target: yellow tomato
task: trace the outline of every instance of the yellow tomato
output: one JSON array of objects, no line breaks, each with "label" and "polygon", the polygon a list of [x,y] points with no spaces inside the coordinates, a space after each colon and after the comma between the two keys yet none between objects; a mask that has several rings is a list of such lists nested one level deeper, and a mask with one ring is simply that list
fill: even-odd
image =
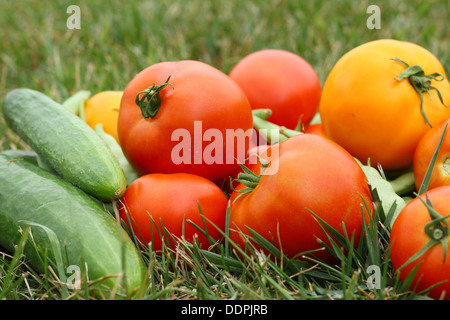
[{"label": "yellow tomato", "polygon": [[[366,43],[353,49],[344,55],[334,66],[325,82],[319,109],[322,121],[328,136],[343,147],[362,162],[366,162],[370,158],[372,165],[382,164],[383,169],[390,170],[404,168],[412,165],[415,148],[422,136],[433,126],[450,117],[450,108],[446,107],[450,102],[450,84],[438,59],[430,52],[418,45],[407,42],[388,39],[383,39]],[[421,92],[423,103],[413,84],[429,89]],[[436,91],[440,92],[442,100]]]},{"label": "yellow tomato", "polygon": [[88,125],[94,129],[97,124],[103,124],[103,128],[105,132],[111,135],[119,142],[117,131],[117,126],[120,104],[123,93],[122,91],[104,91],[96,94],[87,101],[84,108],[85,118]]}]

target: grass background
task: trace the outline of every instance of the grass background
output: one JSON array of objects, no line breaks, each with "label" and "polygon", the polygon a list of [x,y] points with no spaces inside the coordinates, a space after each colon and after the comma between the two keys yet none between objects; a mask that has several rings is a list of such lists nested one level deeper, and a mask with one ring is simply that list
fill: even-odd
[{"label": "grass background", "polygon": [[[135,74],[151,64],[168,60],[193,59],[208,63],[227,73],[241,58],[254,51],[265,48],[280,48],[299,54],[314,67],[323,83],[335,62],[346,52],[357,45],[376,39],[391,38],[418,43],[437,56],[448,74],[450,69],[450,29],[447,24],[450,14],[450,2],[446,0],[423,1],[415,0],[383,1],[309,1],[267,0],[262,1],[232,0],[194,0],[150,1],[88,0],[76,1],[0,0],[0,102],[8,91],[17,87],[28,87],[44,92],[57,101],[62,101],[78,90],[89,90],[93,93],[105,90],[123,90]],[[184,270],[168,276],[162,262],[153,262],[154,279],[163,278],[144,294],[148,298],[179,298],[194,297],[201,298],[224,297],[263,298],[312,297],[298,283],[292,284],[290,275],[284,280],[277,267],[271,266],[270,278],[264,276],[253,278],[246,273],[234,278],[222,270],[202,271],[203,263],[199,256],[197,264],[202,280],[198,276],[186,283]],[[372,295],[355,290],[355,276],[349,273],[344,277],[347,291],[341,286],[315,291],[320,297],[358,299],[386,298],[389,294]],[[59,296],[40,281],[36,275],[27,277],[38,289],[29,290],[30,285],[16,290],[3,295],[12,299],[54,298]],[[23,146],[0,119],[0,150]],[[66,24],[69,14],[65,10],[74,3],[81,8],[81,30],[68,30]],[[370,15],[366,11],[370,4],[377,4],[381,10],[381,29],[367,29],[366,22]],[[261,271],[255,263],[255,274]],[[276,284],[268,284],[274,279],[278,279]],[[17,288],[25,285],[21,280]],[[10,260],[5,258],[7,268]]]},{"label": "grass background", "polygon": [[[59,100],[78,90],[90,88],[93,92],[108,89],[123,89],[135,74],[151,64],[165,60],[196,59],[210,64],[226,72],[243,57],[253,51],[265,48],[281,48],[299,54],[312,64],[323,82],[334,64],[345,52],[358,45],[374,39],[391,38],[414,42],[425,47],[439,58],[448,72],[450,63],[450,31],[448,24],[450,5],[447,0],[421,1],[416,0],[386,1],[298,1],[278,0],[250,1],[225,0],[123,1],[113,0],[75,1],[0,0],[0,38],[2,42],[0,56],[0,87],[2,95],[14,87],[27,86],[44,92]],[[81,29],[68,30],[65,23],[70,14],[66,13],[67,7],[75,3],[81,8]],[[365,24],[369,16],[366,11],[370,4],[379,5],[381,12],[381,29],[368,29]]]},{"label": "grass background", "polygon": [[[447,23],[450,13],[449,2],[445,0],[356,1],[348,0],[343,1],[239,0],[220,0],[126,1],[114,0],[74,1],[0,0],[0,101],[9,90],[18,87],[29,87],[44,92],[59,102],[78,90],[87,89],[93,93],[104,90],[122,90],[137,72],[154,63],[167,60],[194,59],[208,63],[227,73],[241,58],[253,51],[265,48],[280,48],[294,52],[305,58],[315,69],[323,83],[335,62],[348,50],[367,41],[383,38],[391,38],[413,42],[425,47],[438,57],[448,73],[450,66],[450,30]],[[68,30],[66,23],[69,16],[67,9],[70,4],[78,4],[81,12],[81,29]],[[381,12],[381,29],[367,29],[366,22],[370,15],[366,11],[370,4],[379,5]],[[0,135],[5,136],[1,140],[0,148],[10,148],[10,140],[17,142],[5,130],[4,124],[0,119]]]}]

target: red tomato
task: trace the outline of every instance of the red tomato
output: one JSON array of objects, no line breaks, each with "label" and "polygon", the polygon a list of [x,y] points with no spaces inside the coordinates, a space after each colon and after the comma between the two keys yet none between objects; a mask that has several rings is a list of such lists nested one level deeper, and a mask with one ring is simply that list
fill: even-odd
[{"label": "red tomato", "polygon": [[[192,241],[194,234],[198,234],[198,239],[203,248],[207,248],[209,244],[208,239],[187,221],[192,221],[204,230],[204,226],[198,205],[200,205],[206,224],[207,230],[210,236],[217,240],[221,238],[221,234],[208,220],[224,231],[226,211],[228,201],[224,193],[211,181],[196,175],[180,173],[173,174],[150,174],[142,176],[130,184],[121,200],[119,212],[121,218],[130,227],[128,220],[132,221],[134,233],[145,243],[152,241],[152,233],[154,250],[161,250],[162,244],[158,231],[163,233],[162,223],[173,236],[180,238],[183,234],[183,222],[184,224],[184,235],[187,240]],[[153,223],[151,228],[152,217]]]},{"label": "red tomato", "polygon": [[[270,148],[270,145],[264,144],[262,145],[254,146],[248,150],[247,154],[246,161],[242,164],[247,167],[250,165],[258,163],[259,157],[264,153]],[[239,173],[243,172],[243,169],[239,166],[233,173],[232,175],[227,178],[224,182],[225,190],[226,190],[230,193],[232,193],[234,187],[235,188],[239,183],[235,180],[239,178],[238,177]],[[230,185],[231,182],[231,187]]]},{"label": "red tomato", "polygon": [[[179,61],[175,62],[162,62],[151,66],[142,71],[129,83],[124,92],[121,104],[118,122],[119,140],[125,155],[139,174],[184,172],[198,175],[216,182],[232,173],[238,165],[234,158],[243,158],[248,147],[248,142],[243,150],[238,149],[241,142],[234,143],[229,138],[229,133],[238,135],[238,130],[251,135],[253,122],[251,108],[245,95],[238,85],[225,74],[213,67],[199,61]],[[140,108],[137,104],[148,104],[143,91],[153,86],[155,93],[151,107],[144,106]],[[170,75],[169,84],[165,83]],[[158,86],[165,84],[163,88]]]},{"label": "red tomato", "polygon": [[[322,248],[317,242],[317,237],[328,243],[319,223],[309,210],[316,214],[341,233],[343,232],[342,223],[345,223],[348,234],[355,233],[355,244],[358,243],[363,221],[361,210],[362,197],[366,200],[371,215],[373,211],[372,199],[367,179],[361,168],[350,154],[330,140],[312,134],[300,134],[278,144],[278,157],[271,146],[272,159],[254,190],[237,198],[240,192],[234,192],[231,197],[230,229],[239,229],[246,234],[250,234],[246,227],[253,229],[283,251],[290,258],[306,251]],[[334,261],[333,257],[326,250],[313,253],[315,256],[327,262]],[[231,238],[240,245],[244,245],[239,232],[230,232]],[[261,162],[248,168],[259,175],[261,171]],[[241,190],[246,187],[240,183],[236,189]],[[261,156],[267,159],[265,153]]]},{"label": "red tomato", "polygon": [[[409,259],[418,252],[428,243],[431,238],[425,231],[426,224],[432,221],[427,208],[419,198],[415,198],[404,207],[394,222],[391,231],[390,245],[391,249],[390,254],[393,267],[397,271]],[[426,289],[442,281],[446,281],[431,290],[429,295],[436,299],[442,298],[446,299],[450,299],[450,259],[447,252],[447,259],[444,262],[444,252],[442,244],[438,243],[430,248],[421,256],[416,260],[410,263],[399,271],[400,280],[404,281],[413,268],[420,264],[411,287],[417,286],[416,291],[418,292]],[[427,195],[433,207],[440,215],[445,216],[450,215],[450,186],[443,186],[428,190]],[[425,195],[421,198],[426,201]],[[448,243],[448,237],[444,241]],[[447,223],[450,221],[447,217]]]},{"label": "red tomato", "polygon": [[327,135],[324,127],[322,123],[316,123],[318,124],[309,125],[305,127],[305,133],[315,134],[321,136],[325,138],[327,138]]},{"label": "red tomato", "polygon": [[248,98],[253,109],[268,108],[272,110],[272,114],[267,120],[276,124],[292,129],[296,127],[300,119],[302,123],[307,124],[311,121],[318,109],[320,100],[321,90],[320,79],[310,64],[301,57],[289,51],[273,49],[267,49],[255,52],[245,57],[234,66],[228,75],[241,86]]},{"label": "red tomato", "polygon": [[250,164],[257,163],[256,159],[258,155],[259,156],[260,156],[266,152],[270,147],[270,145],[264,144],[265,145],[261,145],[255,146],[250,149],[249,150],[247,154],[247,159],[246,164]]},{"label": "red tomato", "polygon": [[[245,160],[242,164],[247,167],[252,164],[256,164],[258,161],[258,156],[261,156],[271,146],[267,144],[263,144],[261,145],[251,145],[251,147],[248,151]],[[242,168],[239,166],[231,175],[226,178],[220,183],[218,183],[222,190],[226,191],[230,195],[232,193],[234,188],[239,184],[236,180],[238,177],[239,173],[243,172]]]},{"label": "red tomato", "polygon": [[450,185],[450,134],[447,132],[450,131],[450,118],[439,125],[432,128],[422,137],[417,146],[415,151],[413,164],[416,187],[419,190],[431,160],[446,125],[448,126],[434,165],[428,188],[431,189],[439,186]]}]

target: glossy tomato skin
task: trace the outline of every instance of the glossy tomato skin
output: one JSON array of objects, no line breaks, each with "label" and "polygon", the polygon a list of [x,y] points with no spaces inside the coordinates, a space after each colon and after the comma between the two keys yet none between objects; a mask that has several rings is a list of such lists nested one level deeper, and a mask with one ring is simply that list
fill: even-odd
[{"label": "glossy tomato skin", "polygon": [[84,107],[84,111],[86,123],[94,130],[97,124],[102,124],[105,132],[113,136],[118,143],[119,140],[117,131],[117,127],[120,105],[123,93],[123,91],[103,91],[96,94],[89,98]]},{"label": "glossy tomato skin", "polygon": [[[359,241],[363,221],[361,207],[364,198],[372,215],[373,209],[372,200],[366,177],[359,165],[345,150],[330,140],[311,134],[300,134],[278,144],[278,157],[273,157],[267,171],[273,166],[279,168],[263,176],[254,190],[239,197],[240,193],[234,192],[231,196],[230,228],[248,234],[247,226],[253,229],[282,250],[290,258],[306,251],[322,248],[317,242],[317,237],[327,243],[326,237],[319,224],[309,210],[312,211],[342,233],[342,225],[344,221],[348,234],[355,233],[355,244]],[[331,254],[324,250],[313,254],[328,263],[335,262]],[[244,241],[238,232],[230,232],[231,238],[242,246]],[[261,162],[248,167],[255,173],[259,173],[261,169]],[[236,189],[241,190],[244,186],[239,184]]]},{"label": "glossy tomato skin", "polygon": [[239,84],[247,96],[253,109],[268,108],[272,110],[272,114],[267,120],[271,122],[292,129],[296,128],[301,116],[301,122],[307,124],[311,121],[318,109],[321,91],[320,79],[311,65],[301,57],[291,52],[277,49],[265,49],[251,53],[238,62],[229,73],[230,77]]},{"label": "glossy tomato skin", "polygon": [[[152,239],[153,232],[153,246],[155,250],[161,250],[162,243],[157,231],[163,232],[161,221],[164,225],[177,239],[183,235],[183,222],[185,239],[192,242],[194,234],[198,234],[198,240],[204,250],[209,247],[209,240],[187,221],[190,220],[203,229],[205,229],[199,209],[199,204],[205,218],[208,234],[218,241],[222,236],[216,227],[224,230],[226,209],[228,200],[218,186],[206,179],[195,175],[182,173],[173,174],[150,174],[142,176],[130,184],[121,200],[119,211],[120,217],[130,229],[130,221],[134,221],[133,226],[134,233],[147,245]],[[151,220],[150,214],[153,220],[153,228],[150,227]],[[217,227],[212,226],[210,221]]]},{"label": "glossy tomato skin", "polygon": [[[411,257],[418,252],[427,244],[430,239],[424,230],[426,224],[431,221],[430,216],[426,207],[417,197],[402,210],[394,222],[391,230],[390,243],[390,254],[393,267],[397,270]],[[416,292],[424,290],[442,281],[446,281],[446,283],[440,285],[430,291],[429,295],[435,299],[439,299],[443,291],[447,291],[443,299],[450,299],[450,259],[447,257],[443,264],[443,249],[441,243],[432,247],[419,258],[400,270],[400,280],[404,281],[413,268],[421,262],[413,282],[412,287],[417,285]],[[450,195],[450,186],[444,186],[436,188],[430,189],[427,194],[434,209],[443,216],[450,215],[450,209],[449,203]],[[422,195],[424,202],[427,199]]]},{"label": "glossy tomato skin", "polygon": [[444,133],[445,126],[447,126],[444,138],[441,145],[434,165],[432,174],[429,183],[429,189],[450,184],[450,135],[448,132],[450,129],[450,119],[446,119],[441,125],[433,127],[422,137],[417,146],[415,152],[413,165],[416,185],[416,189],[419,190],[433,155],[437,147],[442,134]]},{"label": "glossy tomato skin", "polygon": [[[157,63],[145,69],[135,76],[125,89],[121,104],[118,123],[118,130],[120,142],[125,155],[133,166],[141,175],[149,173],[169,173],[184,172],[198,175],[214,181],[221,180],[235,170],[237,163],[227,160],[226,156],[233,152],[230,159],[241,157],[240,152],[226,141],[226,132],[237,132],[240,128],[244,133],[252,129],[253,122],[250,105],[245,95],[238,85],[225,74],[213,67],[198,61],[183,60]],[[169,85],[160,91],[161,105],[155,117],[144,119],[135,101],[138,93],[152,86],[165,83],[170,75]],[[205,156],[205,149],[218,142],[217,152],[222,154],[218,160]],[[224,142],[203,136],[207,131],[220,135]],[[187,144],[188,148],[182,148],[183,144]]]},{"label": "glossy tomato skin", "polygon": [[335,65],[326,79],[319,108],[322,122],[329,137],[339,144],[364,163],[370,158],[372,165],[381,164],[384,170],[402,169],[412,165],[414,152],[419,140],[430,128],[421,113],[419,96],[407,79],[400,81],[396,80],[406,67],[399,62],[392,60],[397,57],[410,65],[420,65],[427,75],[437,72],[441,73],[446,77],[443,81],[432,81],[432,86],[436,87],[442,95],[444,103],[443,105],[434,89],[430,91],[431,98],[426,92],[423,96],[423,109],[433,127],[450,116],[450,109],[444,106],[450,104],[450,84],[445,75],[444,69],[437,58],[424,48],[408,42],[384,39],[366,43],[347,52]]}]

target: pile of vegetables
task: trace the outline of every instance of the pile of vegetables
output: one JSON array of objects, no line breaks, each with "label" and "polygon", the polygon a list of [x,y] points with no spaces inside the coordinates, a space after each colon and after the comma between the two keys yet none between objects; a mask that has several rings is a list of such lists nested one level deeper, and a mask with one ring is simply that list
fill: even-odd
[{"label": "pile of vegetables", "polygon": [[245,57],[227,74],[203,62],[190,60],[159,62],[144,69],[134,77],[123,91],[79,92],[60,104],[42,93],[26,88],[14,89],[5,96],[2,111],[6,124],[29,146],[29,150],[6,150],[0,153],[0,245],[13,252],[20,243],[31,265],[42,273],[47,265],[56,266],[62,279],[67,266],[79,266],[84,276],[83,283],[100,296],[114,291],[131,298],[147,282],[146,267],[138,250],[149,248],[157,253],[183,239],[197,243],[204,251],[226,238],[238,248],[236,255],[269,249],[261,245],[261,239],[290,259],[321,261],[330,264],[339,263],[331,250],[337,238],[346,238],[357,248],[376,210],[383,210],[390,229],[390,253],[393,266],[402,281],[413,278],[415,290],[426,290],[435,299],[450,299],[450,263],[447,258],[450,185],[450,139],[446,134],[450,113],[450,84],[437,58],[419,45],[395,40],[377,40],[359,46],[345,54],[332,69],[322,88],[315,70],[301,56],[282,50],[260,50]]}]

